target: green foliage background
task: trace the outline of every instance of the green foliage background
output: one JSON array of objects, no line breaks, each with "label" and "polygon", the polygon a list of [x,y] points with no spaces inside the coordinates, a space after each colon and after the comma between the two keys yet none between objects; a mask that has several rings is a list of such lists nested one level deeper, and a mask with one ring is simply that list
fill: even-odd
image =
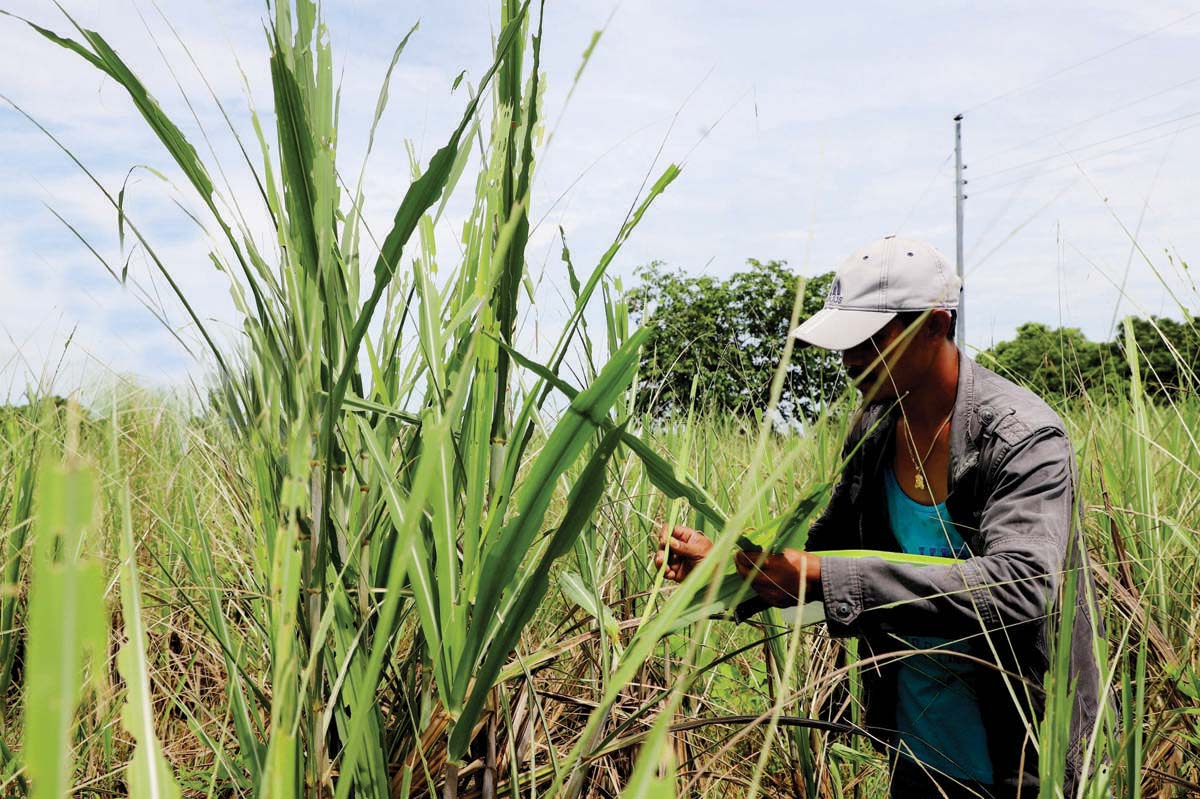
[{"label": "green foliage background", "polygon": [[[746,268],[725,279],[692,275],[657,260],[639,269],[640,284],[627,294],[633,320],[651,330],[640,363],[642,381],[637,396],[638,409],[662,420],[676,417],[693,406],[712,412],[748,416],[767,407],[771,381],[780,361],[799,281],[785,261],[748,259]],[[1104,393],[1128,394],[1132,366],[1123,333],[1107,341],[1090,341],[1079,329],[1028,322],[1020,325],[1014,338],[973,354],[981,363],[1032,388],[1048,400],[1057,401]],[[1194,376],[1200,366],[1200,330],[1190,315],[1181,321],[1159,316],[1132,317],[1133,338],[1150,397],[1164,399],[1194,389]],[[782,419],[812,421],[848,388],[838,354],[809,347],[795,350],[787,371],[779,408]],[[800,321],[821,310],[834,273],[830,272],[805,280]]]},{"label": "green foliage background", "polygon": [[[978,356],[982,363],[1010,377],[1015,377],[1048,399],[1061,400],[1108,392],[1127,393],[1131,376],[1130,359],[1123,334],[1104,342],[1090,341],[1078,328],[1052,328],[1042,323],[1028,322],[1019,327],[1013,340],[998,343]],[[1163,317],[1130,319],[1139,363],[1146,380],[1147,394],[1158,399],[1174,398],[1194,388],[1196,370],[1200,365],[1200,333],[1193,318],[1178,321]]]},{"label": "green foliage background", "polygon": [[[657,260],[638,270],[641,283],[627,296],[633,320],[651,329],[639,364],[642,379],[637,399],[639,409],[661,419],[685,413],[692,403],[694,381],[697,406],[716,413],[749,414],[768,407],[771,382],[780,362],[800,278],[789,268],[786,261],[748,259],[747,268],[724,279],[691,275]],[[812,420],[846,389],[838,354],[806,347],[794,352],[786,373],[779,408],[782,418]],[[804,281],[801,320],[820,310],[832,279],[832,271]]]}]

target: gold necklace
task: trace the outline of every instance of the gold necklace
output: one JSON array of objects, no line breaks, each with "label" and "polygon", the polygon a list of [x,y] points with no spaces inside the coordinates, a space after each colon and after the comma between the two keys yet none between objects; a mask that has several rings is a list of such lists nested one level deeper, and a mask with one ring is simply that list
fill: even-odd
[{"label": "gold necklace", "polygon": [[931,444],[921,459],[916,458],[915,445],[915,439],[906,419],[905,422],[905,439],[906,447],[914,468],[914,490],[922,491],[926,489],[926,483],[924,475],[924,463],[929,457],[938,440],[941,432],[950,421],[953,414],[953,410],[943,421],[934,434]]}]

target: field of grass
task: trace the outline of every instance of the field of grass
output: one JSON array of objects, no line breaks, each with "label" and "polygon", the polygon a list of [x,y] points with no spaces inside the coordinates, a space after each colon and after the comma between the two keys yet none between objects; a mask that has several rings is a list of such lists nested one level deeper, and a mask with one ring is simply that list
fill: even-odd
[{"label": "field of grass", "polygon": [[[538,364],[518,352],[517,322],[528,306],[524,250],[541,125],[538,8],[503,0],[492,69],[469,88],[460,123],[428,163],[413,163],[412,182],[387,231],[364,230],[360,168],[338,167],[333,59],[314,4],[301,0],[269,12],[274,108],[242,143],[275,229],[269,249],[219,195],[210,168],[98,32],[33,30],[87,60],[122,86],[201,205],[218,239],[211,258],[231,280],[244,321],[241,347],[223,349],[180,293],[214,366],[213,390],[199,407],[126,388],[94,408],[42,399],[4,414],[0,486],[0,795],[263,796],[883,796],[887,767],[860,735],[821,726],[858,722],[857,651],[775,614],[741,626],[711,614],[737,598],[718,592],[738,537],[798,507],[818,509],[837,467],[845,404],[800,436],[778,436],[764,425],[696,414],[665,429],[629,416],[641,341],[607,267],[679,169],[653,176],[607,251],[585,270],[563,247],[574,296],[559,344]],[[1168,796],[1200,791],[1200,441],[1200,399],[1151,404],[1136,374],[1130,392],[1063,408],[1079,456],[1086,526],[1108,636],[1095,642],[1119,708],[1095,729],[1081,796]],[[667,586],[649,564],[655,527],[665,520],[701,526],[717,539],[713,557],[680,587]],[[1057,796],[1071,687],[1052,669],[1047,719],[1030,721],[1043,753],[1044,797]],[[455,190],[473,198],[458,263],[438,262],[433,230]],[[97,183],[166,280],[172,275],[116,195]],[[588,307],[603,311],[604,330],[587,327]]]},{"label": "field of grass", "polygon": [[[47,403],[8,415],[2,491],[6,537],[3,659],[5,791],[25,784],[30,743],[19,722],[50,654],[39,658],[27,632],[36,619],[37,547],[24,532],[49,533],[44,503],[79,490],[81,475],[91,475],[91,507],[79,510],[77,569],[96,571],[93,599],[105,612],[83,704],[58,755],[74,789],[108,796],[134,789],[125,767],[139,744],[158,755],[185,795],[255,795],[253,748],[271,741],[271,711],[281,700],[272,637],[278,609],[272,590],[274,562],[256,531],[261,497],[239,441],[220,420],[193,417],[159,396],[130,392],[103,418]],[[509,794],[514,784],[543,795],[576,746],[582,796],[616,795],[628,784],[638,755],[659,731],[654,757],[672,763],[681,795],[742,795],[757,783],[766,795],[878,796],[886,779],[885,765],[862,738],[796,726],[836,700],[836,720],[855,720],[854,657],[816,627],[793,629],[776,617],[751,626],[716,621],[680,626],[642,652],[633,651],[639,628],[663,612],[649,560],[654,521],[672,512],[637,458],[618,454],[609,462],[607,484],[585,532],[554,566],[552,587],[521,633],[480,712],[459,771],[460,795]],[[1200,779],[1200,652],[1196,641],[1200,598],[1200,450],[1193,441],[1200,405],[1146,409],[1142,424],[1127,399],[1115,398],[1108,407],[1073,408],[1066,414],[1079,450],[1089,542],[1108,634],[1103,644],[1110,688],[1122,698],[1119,717],[1107,719],[1097,741],[1096,764],[1107,762],[1118,796],[1181,796]],[[441,699],[412,588],[402,587],[392,651],[375,688],[381,778],[399,794],[424,795],[442,790],[453,718]],[[707,418],[649,436],[657,452],[687,456],[686,468],[725,508],[738,502],[739,487],[755,469],[755,430]],[[837,430],[766,441],[766,461],[789,464],[754,502],[749,521],[763,521],[793,506],[812,480],[835,466]],[[329,715],[324,694],[311,706],[301,690],[310,664],[301,661],[299,678],[288,683],[301,714]],[[546,518],[563,519],[576,470],[559,482]],[[128,648],[139,635],[143,641],[139,678],[118,660],[118,645]],[[324,780],[342,780],[340,733],[325,731],[333,747]],[[132,708],[146,712],[145,739],[127,722]],[[59,623],[59,653],[75,648]],[[348,625],[349,647],[364,631]],[[580,742],[590,720],[597,724],[590,740]],[[375,599],[347,592],[353,602],[378,603]]]}]

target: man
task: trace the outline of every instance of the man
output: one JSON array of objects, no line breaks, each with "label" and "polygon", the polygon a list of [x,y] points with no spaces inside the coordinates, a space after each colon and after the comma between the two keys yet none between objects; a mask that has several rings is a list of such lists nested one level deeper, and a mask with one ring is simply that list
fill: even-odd
[{"label": "man", "polygon": [[[853,254],[838,270],[824,309],[791,332],[803,343],[842,352],[843,364],[865,398],[846,440],[847,463],[826,509],[809,531],[806,552],[791,550],[764,558],[739,552],[736,566],[768,605],[793,606],[799,597],[822,600],[830,635],[859,637],[867,727],[878,747],[891,753],[893,797],[1037,796],[1039,784],[1037,730],[1045,708],[1043,685],[1064,576],[1081,574],[1084,552],[1075,514],[1075,460],[1062,421],[1041,399],[966,358],[952,342],[961,283],[943,255],[927,244],[888,236]],[[1099,706],[1099,676],[1094,656],[1090,581],[1079,579],[1069,668],[1076,685],[1067,768],[1067,783],[1073,782],[1081,763],[1083,737],[1091,734]],[[664,568],[667,578],[681,581],[712,546],[708,538],[687,527],[672,530]],[[955,558],[953,563],[930,565],[893,564],[882,559],[821,556],[820,551],[837,549],[887,550]]]}]

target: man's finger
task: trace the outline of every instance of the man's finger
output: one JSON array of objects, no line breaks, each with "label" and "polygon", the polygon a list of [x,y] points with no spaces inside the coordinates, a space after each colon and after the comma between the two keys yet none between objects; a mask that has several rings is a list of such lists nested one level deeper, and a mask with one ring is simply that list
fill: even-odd
[{"label": "man's finger", "polygon": [[672,537],[676,540],[682,543],[690,543],[693,539],[697,531],[694,530],[685,526],[675,526],[672,532]]},{"label": "man's finger", "polygon": [[710,547],[708,540],[699,532],[688,527],[678,526],[672,530],[671,550],[686,557],[695,558],[703,556]]}]

